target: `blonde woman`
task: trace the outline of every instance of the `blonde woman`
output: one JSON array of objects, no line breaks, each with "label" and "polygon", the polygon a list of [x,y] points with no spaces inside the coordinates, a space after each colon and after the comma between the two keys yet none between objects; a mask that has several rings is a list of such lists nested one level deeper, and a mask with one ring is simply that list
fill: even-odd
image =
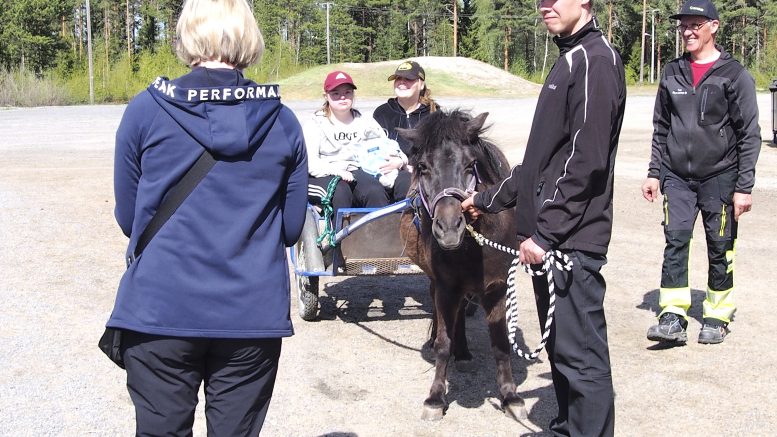
[{"label": "blonde woman", "polygon": [[[424,70],[416,61],[404,61],[396,68],[395,72],[388,77],[388,81],[393,82],[393,88],[395,96],[376,108],[372,117],[385,129],[389,138],[397,141],[401,149],[407,156],[411,156],[411,144],[397,133],[396,128],[412,129],[416,127],[421,120],[431,113],[439,109],[438,105],[431,96],[431,91],[426,84],[426,75]],[[409,168],[398,168],[400,171],[393,188],[392,197],[397,201],[402,199],[406,196],[410,183],[410,177]]]},{"label": "blonde woman", "polygon": [[207,149],[217,162],[155,235],[140,256],[133,258],[120,283],[115,305],[107,326],[122,330],[121,354],[126,367],[128,391],[136,409],[136,435],[191,435],[199,389],[203,382],[208,436],[257,436],[262,428],[274,387],[283,337],[293,335],[289,312],[289,280],[284,248],[298,240],[304,222],[308,173],[302,130],[293,112],[280,103],[277,86],[258,84],[243,77],[241,70],[262,58],[263,40],[247,0],[186,0],[177,25],[177,56],[192,68],[188,74],[173,80],[160,78],[133,99],[126,109],[116,135],[115,176],[116,220],[129,240],[128,253],[133,253],[138,240],[169,191]]}]

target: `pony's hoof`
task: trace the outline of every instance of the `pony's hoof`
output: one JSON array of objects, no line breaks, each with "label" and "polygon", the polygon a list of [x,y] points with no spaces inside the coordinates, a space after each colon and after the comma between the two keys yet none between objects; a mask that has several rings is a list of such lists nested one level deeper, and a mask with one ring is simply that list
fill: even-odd
[{"label": "pony's hoof", "polygon": [[525,407],[523,400],[514,400],[516,401],[508,402],[503,404],[504,413],[509,417],[515,420],[520,422],[528,420],[528,413]]},{"label": "pony's hoof", "polygon": [[444,409],[440,407],[435,407],[424,405],[423,410],[422,417],[421,415],[422,420],[429,421],[438,421],[442,419],[444,415]]}]

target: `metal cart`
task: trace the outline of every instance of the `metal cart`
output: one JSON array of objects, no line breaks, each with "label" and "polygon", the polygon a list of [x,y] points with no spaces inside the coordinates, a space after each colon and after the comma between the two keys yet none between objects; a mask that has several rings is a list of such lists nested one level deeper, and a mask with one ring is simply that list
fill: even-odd
[{"label": "metal cart", "polygon": [[339,210],[334,219],[335,236],[333,247],[326,245],[322,248],[315,242],[325,227],[324,217],[320,215],[316,207],[309,205],[301,238],[290,250],[290,258],[293,265],[299,305],[298,311],[301,318],[307,321],[315,320],[319,310],[319,277],[324,276],[373,276],[412,275],[424,273],[408,257],[404,256],[404,248],[399,235],[399,224],[401,213],[410,206],[410,200],[405,200],[382,208],[344,208]]}]

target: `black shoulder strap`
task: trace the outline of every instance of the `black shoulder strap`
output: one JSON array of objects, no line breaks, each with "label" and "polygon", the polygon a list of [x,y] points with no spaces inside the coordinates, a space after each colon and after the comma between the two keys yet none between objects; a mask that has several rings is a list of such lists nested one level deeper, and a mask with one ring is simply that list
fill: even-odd
[{"label": "black shoulder strap", "polygon": [[[181,179],[168,192],[164,198],[159,208],[148,224],[139,238],[133,253],[133,259],[138,257],[159,230],[178,208],[204,177],[210,170],[216,162],[211,153],[206,149],[199,158]],[[129,264],[134,260],[130,259]]]}]

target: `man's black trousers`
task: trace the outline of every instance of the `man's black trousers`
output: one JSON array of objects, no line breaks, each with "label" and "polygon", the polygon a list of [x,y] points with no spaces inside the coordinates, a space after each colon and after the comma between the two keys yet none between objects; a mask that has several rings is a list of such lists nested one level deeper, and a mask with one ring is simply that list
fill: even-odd
[{"label": "man's black trousers", "polygon": [[[612,436],[614,432],[615,411],[609,351],[607,339],[607,328],[603,306],[606,284],[600,270],[606,263],[606,256],[576,251],[565,251],[573,263],[572,271],[568,272],[553,269],[556,297],[554,321],[546,348],[550,362],[554,387],[559,409],[558,417],[551,421],[550,429],[556,436]],[[532,277],[541,329],[544,327],[549,303],[547,277]]]}]

